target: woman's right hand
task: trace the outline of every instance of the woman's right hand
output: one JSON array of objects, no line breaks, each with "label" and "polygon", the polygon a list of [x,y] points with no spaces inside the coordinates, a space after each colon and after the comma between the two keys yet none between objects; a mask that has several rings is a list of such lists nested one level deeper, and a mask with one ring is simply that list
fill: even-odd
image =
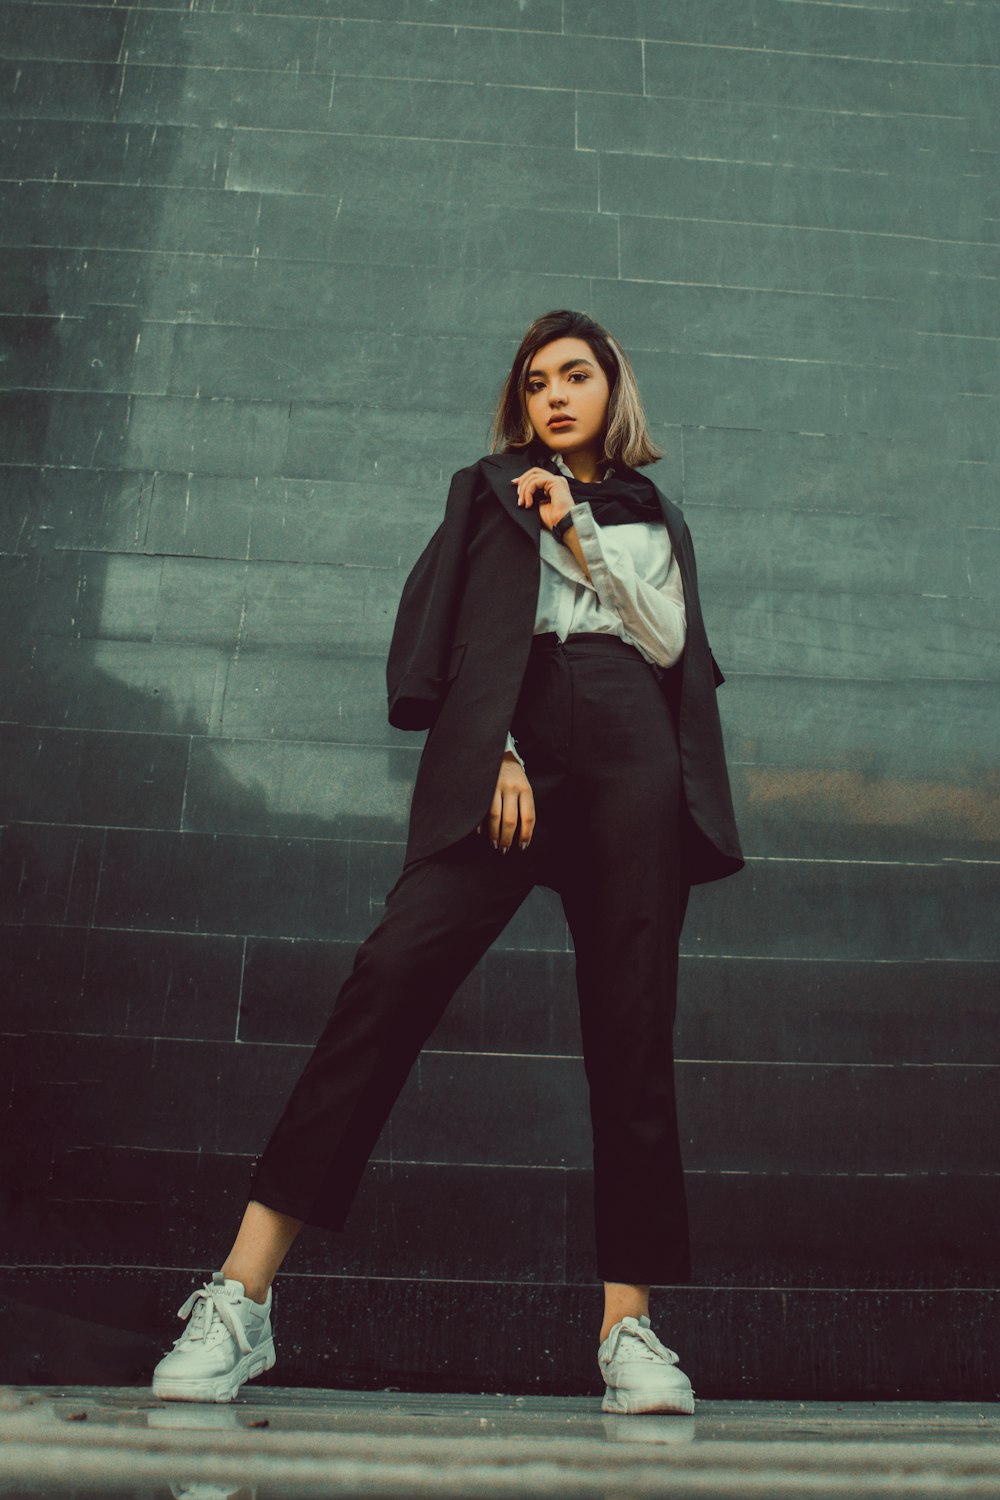
[{"label": "woman's right hand", "polygon": [[480,834],[485,826],[493,848],[504,854],[512,847],[518,822],[520,818],[520,834],[518,846],[522,851],[529,846],[535,825],[535,808],[532,790],[524,769],[515,755],[505,750],[501,764],[494,794],[487,816],[475,829]]}]

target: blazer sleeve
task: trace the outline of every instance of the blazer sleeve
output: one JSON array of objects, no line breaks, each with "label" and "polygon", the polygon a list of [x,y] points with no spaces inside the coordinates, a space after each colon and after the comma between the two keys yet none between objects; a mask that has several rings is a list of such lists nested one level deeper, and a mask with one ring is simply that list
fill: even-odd
[{"label": "blazer sleeve", "polygon": [[[685,552],[687,566],[694,585],[696,599],[698,591],[697,567],[692,537],[686,519],[683,524],[683,533],[682,542]],[[709,656],[715,688],[723,684],[726,680],[709,645]],[[698,608],[700,616],[700,602]]]},{"label": "blazer sleeve", "polygon": [[453,632],[466,575],[465,558],[476,490],[475,469],[459,470],[452,478],[443,518],[409,572],[402,589],[386,665],[388,723],[402,729],[428,729],[434,722],[444,697]]}]

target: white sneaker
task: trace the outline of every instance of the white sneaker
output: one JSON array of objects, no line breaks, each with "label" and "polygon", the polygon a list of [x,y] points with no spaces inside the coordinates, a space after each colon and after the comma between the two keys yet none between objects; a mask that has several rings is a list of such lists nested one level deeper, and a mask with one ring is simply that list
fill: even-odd
[{"label": "white sneaker", "polygon": [[212,1280],[190,1295],[178,1311],[178,1317],[191,1319],[187,1327],[153,1370],[152,1393],[160,1399],[225,1402],[232,1401],[243,1383],[276,1364],[270,1317],[273,1290],[269,1289],[263,1305],[246,1298],[244,1284],[215,1270]]},{"label": "white sneaker", "polygon": [[679,1356],[662,1344],[652,1331],[649,1316],[643,1315],[638,1318],[627,1316],[614,1325],[598,1351],[599,1366],[607,1386],[601,1411],[622,1414],[666,1412],[690,1415],[694,1413],[694,1396],[690,1381],[679,1367]]}]

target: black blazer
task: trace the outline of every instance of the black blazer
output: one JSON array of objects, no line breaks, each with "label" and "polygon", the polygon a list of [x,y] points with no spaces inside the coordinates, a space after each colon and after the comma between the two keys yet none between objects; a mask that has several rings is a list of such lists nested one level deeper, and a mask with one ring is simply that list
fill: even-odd
[{"label": "black blazer", "polygon": [[[532,461],[523,453],[490,454],[453,475],[442,521],[409,572],[402,591],[386,666],[389,723],[401,729],[429,729],[415,779],[404,864],[439,851],[468,834],[481,821],[492,799],[533,636],[540,571],[538,502],[519,508],[513,479]],[[681,574],[686,604],[686,644],[679,662],[669,669],[655,667],[678,724],[685,802],[681,849],[682,875],[692,884],[721,879],[744,866],[736,828],[715,691],[723,679],[709,647],[701,615],[693,546],[682,511],[656,488]]]}]

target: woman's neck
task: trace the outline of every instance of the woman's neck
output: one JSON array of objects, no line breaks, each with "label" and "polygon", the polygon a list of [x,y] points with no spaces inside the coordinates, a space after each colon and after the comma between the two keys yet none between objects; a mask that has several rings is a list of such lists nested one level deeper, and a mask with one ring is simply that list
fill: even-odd
[{"label": "woman's neck", "polygon": [[577,481],[583,483],[593,483],[598,481],[599,477],[600,461],[595,454],[588,452],[560,454],[561,459],[571,471]]}]

